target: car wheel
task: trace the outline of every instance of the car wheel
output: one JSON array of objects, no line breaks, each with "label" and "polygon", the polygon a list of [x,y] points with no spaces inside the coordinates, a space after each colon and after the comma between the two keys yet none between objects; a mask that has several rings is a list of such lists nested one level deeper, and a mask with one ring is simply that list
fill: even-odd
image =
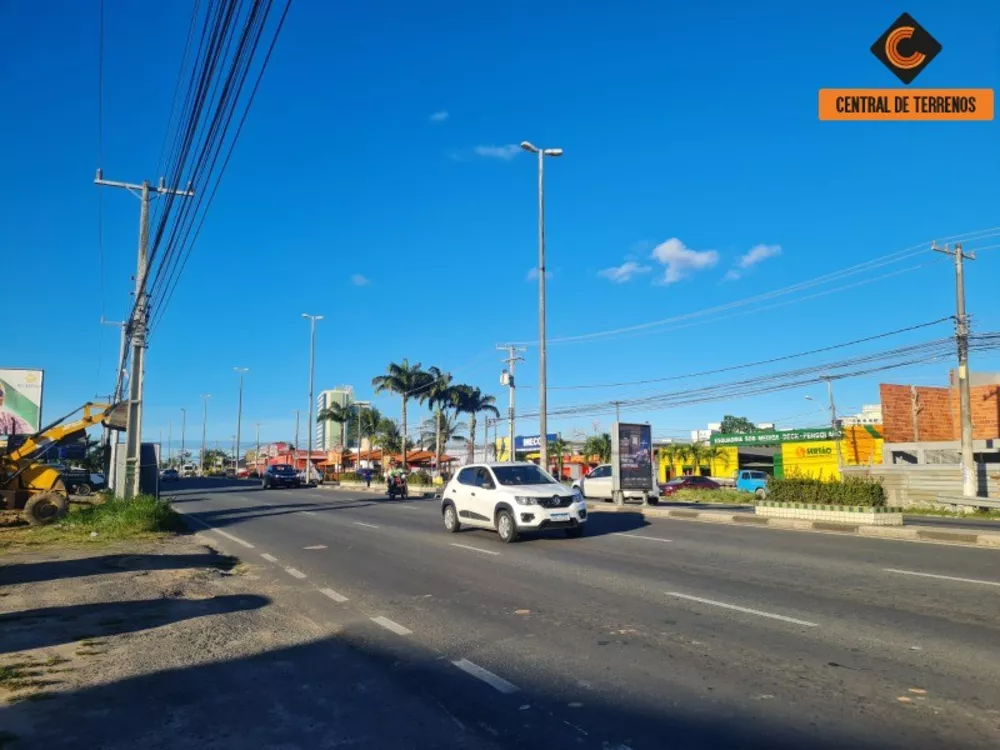
[{"label": "car wheel", "polygon": [[261,488],[262,490],[266,490],[269,489],[267,482],[262,482],[261,484]]},{"label": "car wheel", "polygon": [[512,543],[516,541],[518,537],[518,532],[514,518],[510,511],[503,509],[497,514],[496,523],[496,528],[502,542],[507,543]]},{"label": "car wheel", "polygon": [[755,491],[755,496],[758,500],[762,500],[766,498],[766,490],[760,488]]},{"label": "car wheel", "polygon": [[450,504],[445,507],[443,514],[443,518],[445,529],[450,533],[455,533],[459,531],[461,527],[454,505]]},{"label": "car wheel", "polygon": [[89,496],[92,492],[92,487],[87,483],[82,483],[77,485],[75,489],[75,494],[82,496]]},{"label": "car wheel", "polygon": [[585,525],[581,524],[574,527],[565,529],[565,533],[567,537],[572,539],[581,537],[584,535]]}]

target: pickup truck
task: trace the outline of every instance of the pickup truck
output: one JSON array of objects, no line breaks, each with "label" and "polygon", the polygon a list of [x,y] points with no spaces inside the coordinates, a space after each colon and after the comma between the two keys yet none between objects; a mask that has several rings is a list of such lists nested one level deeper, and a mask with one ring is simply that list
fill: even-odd
[{"label": "pickup truck", "polygon": [[767,484],[768,475],[764,471],[746,470],[740,470],[734,473],[735,486],[738,491],[753,493],[757,499],[765,499],[768,493]]}]

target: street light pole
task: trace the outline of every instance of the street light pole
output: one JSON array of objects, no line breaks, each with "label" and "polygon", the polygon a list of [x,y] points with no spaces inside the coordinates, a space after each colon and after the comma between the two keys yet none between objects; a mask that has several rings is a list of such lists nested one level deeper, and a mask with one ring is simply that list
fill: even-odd
[{"label": "street light pole", "polygon": [[364,409],[370,407],[370,401],[355,401],[354,404],[357,409],[358,427],[358,431],[357,435],[358,445],[357,449],[358,451],[356,468],[359,473],[361,469],[362,432],[362,413]]},{"label": "street light pole", "polygon": [[249,368],[241,367],[232,368],[239,374],[239,387],[238,410],[234,456],[235,468],[238,474],[239,468],[239,456],[241,436],[241,425],[243,401],[244,377],[245,373],[249,371]]},{"label": "street light pole", "polygon": [[313,440],[313,416],[314,382],[315,336],[316,322],[323,319],[323,315],[311,315],[303,312],[302,317],[310,320],[309,399],[307,429],[307,437],[308,451],[306,465],[306,482],[308,483],[311,479],[311,464]]},{"label": "street light pole", "polygon": [[546,306],[545,291],[546,285],[544,215],[544,160],[546,156],[558,157],[563,155],[563,148],[539,148],[524,140],[520,148],[538,155],[538,207],[539,211],[538,228],[539,259],[538,264],[539,294],[539,405],[540,441],[540,465],[544,470],[548,470],[547,419]]},{"label": "street light pole", "polygon": [[212,396],[209,394],[202,394],[203,402],[203,422],[202,439],[200,459],[201,475],[203,478],[205,474],[205,459],[207,447],[207,411],[208,399]]},{"label": "street light pole", "polygon": [[180,460],[182,467],[185,460],[185,449],[186,427],[186,408],[181,408],[182,415],[181,434],[181,439]]}]

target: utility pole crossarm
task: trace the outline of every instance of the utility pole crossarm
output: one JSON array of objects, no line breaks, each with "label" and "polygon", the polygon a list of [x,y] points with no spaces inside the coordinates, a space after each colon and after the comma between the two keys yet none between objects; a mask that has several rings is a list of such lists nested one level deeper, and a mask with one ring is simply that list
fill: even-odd
[{"label": "utility pole crossarm", "polygon": [[527,350],[522,347],[517,347],[511,344],[496,345],[497,350],[507,351],[507,357],[501,361],[507,364],[507,384],[509,391],[508,426],[509,431],[508,442],[508,461],[513,463],[516,459],[514,443],[515,439],[515,390],[516,386],[514,372],[516,363],[525,361],[519,354]]}]

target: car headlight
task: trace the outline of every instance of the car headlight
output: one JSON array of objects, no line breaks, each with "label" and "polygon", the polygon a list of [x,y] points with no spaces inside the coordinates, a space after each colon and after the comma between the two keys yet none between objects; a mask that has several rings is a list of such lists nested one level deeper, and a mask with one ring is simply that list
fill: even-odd
[{"label": "car headlight", "polygon": [[533,497],[523,496],[515,496],[515,502],[520,505],[524,505],[528,506],[537,505],[538,503],[537,499]]},{"label": "car headlight", "polygon": [[580,490],[576,489],[573,495],[573,501],[579,503],[585,502],[584,498]]}]

